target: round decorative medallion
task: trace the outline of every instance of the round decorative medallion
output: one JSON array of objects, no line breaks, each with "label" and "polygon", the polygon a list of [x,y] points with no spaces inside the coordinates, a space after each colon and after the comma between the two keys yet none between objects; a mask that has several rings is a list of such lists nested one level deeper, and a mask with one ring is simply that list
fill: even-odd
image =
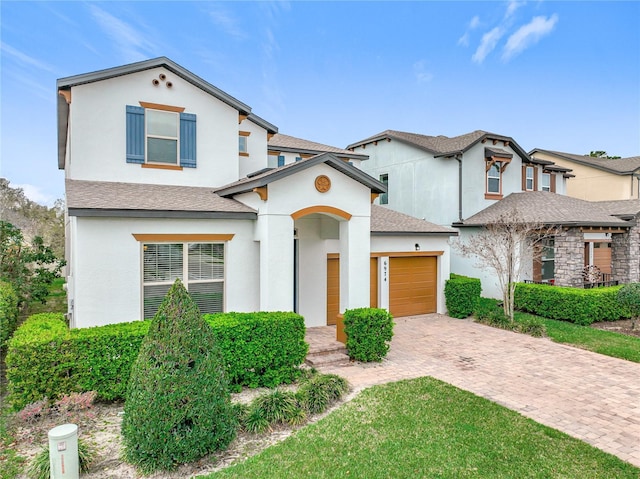
[{"label": "round decorative medallion", "polygon": [[315,186],[318,192],[324,193],[328,191],[331,187],[331,182],[329,178],[325,175],[319,175],[315,180]]}]

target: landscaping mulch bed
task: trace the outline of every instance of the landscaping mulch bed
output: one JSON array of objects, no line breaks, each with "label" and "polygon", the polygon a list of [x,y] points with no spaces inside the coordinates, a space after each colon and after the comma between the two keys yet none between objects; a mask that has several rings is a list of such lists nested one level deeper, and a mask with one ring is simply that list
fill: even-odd
[{"label": "landscaping mulch bed", "polygon": [[640,337],[640,321],[637,321],[635,329],[632,329],[632,321],[628,319],[626,320],[613,321],[597,322],[592,324],[591,327],[598,329],[605,330],[622,334],[631,336]]}]

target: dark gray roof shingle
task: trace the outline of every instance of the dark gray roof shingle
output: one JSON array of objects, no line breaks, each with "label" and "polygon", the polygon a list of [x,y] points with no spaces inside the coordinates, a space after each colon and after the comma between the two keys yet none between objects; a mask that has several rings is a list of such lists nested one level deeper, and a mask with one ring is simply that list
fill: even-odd
[{"label": "dark gray roof shingle", "polygon": [[274,135],[268,142],[268,148],[271,150],[283,150],[303,153],[307,152],[320,153],[327,152],[349,157],[359,157],[363,159],[368,159],[367,155],[354,154],[352,151],[299,138],[279,133]]},{"label": "dark gray roof shingle", "polygon": [[190,212],[225,213],[251,213],[255,214],[255,210],[235,200],[221,197],[214,193],[212,188],[130,183],[92,181],[77,180],[65,180],[67,207],[71,210],[132,210]]},{"label": "dark gray roof shingle", "polygon": [[513,193],[467,219],[463,221],[463,226],[480,226],[497,220],[502,215],[508,214],[515,210],[522,221],[555,225],[594,226],[630,226],[628,222],[616,217],[606,205],[587,201],[559,194],[537,191],[539,192],[527,192]]},{"label": "dark gray roof shingle", "polygon": [[420,219],[377,205],[371,205],[371,231],[373,235],[378,235],[409,234],[413,233],[430,234],[452,236],[457,235],[457,231],[453,229],[445,227]]},{"label": "dark gray roof shingle", "polygon": [[597,158],[586,155],[579,155],[563,152],[536,148],[529,153],[534,157],[536,152],[545,153],[557,156],[563,159],[583,165],[590,166],[617,174],[630,174],[640,169],[640,156],[629,157],[625,158],[615,159]]}]

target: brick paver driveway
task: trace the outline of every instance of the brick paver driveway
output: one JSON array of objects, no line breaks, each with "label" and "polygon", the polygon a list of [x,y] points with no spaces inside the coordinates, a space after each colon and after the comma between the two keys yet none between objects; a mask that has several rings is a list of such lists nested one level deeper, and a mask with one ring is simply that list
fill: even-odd
[{"label": "brick paver driveway", "polygon": [[424,376],[431,376],[491,400],[533,419],[538,422],[565,432],[640,467],[640,364],[617,359],[540,339],[489,327],[466,320],[453,319],[442,315],[433,314],[396,319],[395,335],[387,358],[382,364],[321,367],[323,372],[333,372],[347,378],[356,389],[387,382]]}]

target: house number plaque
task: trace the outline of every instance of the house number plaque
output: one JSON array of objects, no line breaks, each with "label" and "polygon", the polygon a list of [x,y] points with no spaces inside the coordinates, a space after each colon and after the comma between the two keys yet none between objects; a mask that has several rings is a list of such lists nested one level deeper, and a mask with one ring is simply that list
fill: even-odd
[{"label": "house number plaque", "polygon": [[318,192],[324,193],[328,191],[331,187],[331,182],[329,178],[325,175],[319,175],[315,180],[315,186]]}]

